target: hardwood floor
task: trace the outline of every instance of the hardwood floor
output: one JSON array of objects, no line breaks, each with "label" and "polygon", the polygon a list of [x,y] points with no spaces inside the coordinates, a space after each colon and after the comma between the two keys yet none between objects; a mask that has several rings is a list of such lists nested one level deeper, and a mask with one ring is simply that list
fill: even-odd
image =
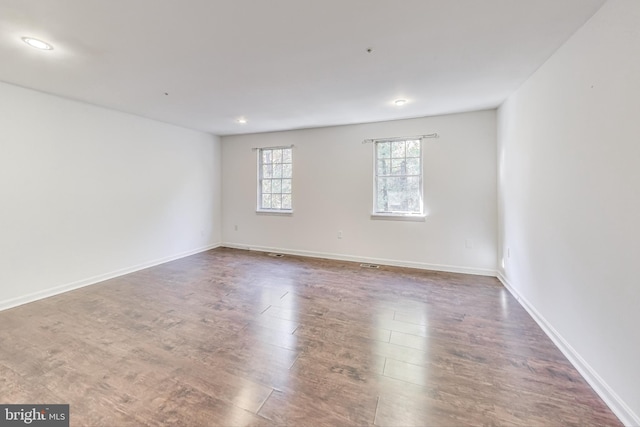
[{"label": "hardwood floor", "polygon": [[383,426],[550,425],[622,425],[529,316],[495,278],[385,267],[370,270],[351,263],[293,257],[275,258],[265,254],[220,248],[6,311],[0,313],[0,403],[69,403],[72,426],[225,426],[246,425],[335,426],[370,425]]}]

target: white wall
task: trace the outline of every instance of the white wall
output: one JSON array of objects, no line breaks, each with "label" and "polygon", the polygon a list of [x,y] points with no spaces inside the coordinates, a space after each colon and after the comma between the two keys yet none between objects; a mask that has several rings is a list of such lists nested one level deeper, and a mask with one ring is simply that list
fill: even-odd
[{"label": "white wall", "polygon": [[[368,260],[390,264],[495,275],[496,265],[496,155],[495,110],[388,122],[226,137],[222,137],[223,179],[223,243],[228,246],[259,249],[351,260]],[[438,132],[441,138],[424,140],[425,207],[428,214],[425,222],[409,222],[371,219],[373,189],[372,144],[362,144],[363,139],[381,137],[417,135]],[[294,213],[291,217],[256,214],[257,159],[252,147],[278,146],[294,144]],[[338,230],[343,231],[343,239],[337,239]],[[470,240],[472,248],[465,247],[466,239]]]},{"label": "white wall", "polygon": [[13,86],[0,83],[0,309],[69,289],[207,248],[221,241],[220,195],[221,191],[220,143],[218,137]]},{"label": "white wall", "polygon": [[504,256],[505,268],[499,272],[503,279],[525,303],[626,424],[640,424],[640,275],[636,269],[640,256],[640,62],[640,1],[610,1],[516,92],[500,107],[498,115],[499,197],[499,260]]}]

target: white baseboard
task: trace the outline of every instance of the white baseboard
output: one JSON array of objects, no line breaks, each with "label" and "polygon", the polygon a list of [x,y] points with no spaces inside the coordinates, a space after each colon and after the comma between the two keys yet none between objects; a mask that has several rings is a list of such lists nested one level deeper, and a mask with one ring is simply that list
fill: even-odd
[{"label": "white baseboard", "polygon": [[640,426],[640,417],[631,410],[626,404],[582,357],[528,301],[518,293],[505,276],[499,271],[497,277],[520,304],[531,316],[546,334],[561,351],[600,397],[625,426]]},{"label": "white baseboard", "polygon": [[15,307],[83,287],[91,285],[110,279],[131,273],[192,255],[219,247],[221,243],[218,243],[180,253],[125,268],[66,284],[57,286],[3,301],[0,301],[0,311]]},{"label": "white baseboard", "polygon": [[220,246],[231,248],[263,252],[270,252],[316,258],[365,263],[371,263],[392,266],[413,268],[425,270],[431,270],[467,274],[496,277],[496,270],[436,264],[432,264],[388,259],[364,257],[341,254],[325,253],[312,251],[287,249],[281,248],[246,245],[224,242]]}]

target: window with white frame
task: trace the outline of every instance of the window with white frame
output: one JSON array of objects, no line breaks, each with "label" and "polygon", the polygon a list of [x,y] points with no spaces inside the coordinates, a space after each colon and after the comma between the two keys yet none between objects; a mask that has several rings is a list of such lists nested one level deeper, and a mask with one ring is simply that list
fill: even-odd
[{"label": "window with white frame", "polygon": [[292,147],[273,147],[271,148],[262,148],[258,150],[258,211],[292,212]]},{"label": "window with white frame", "polygon": [[402,139],[378,140],[374,141],[375,162],[374,171],[374,202],[373,215],[423,215],[422,182],[422,150],[420,137],[413,139]]}]

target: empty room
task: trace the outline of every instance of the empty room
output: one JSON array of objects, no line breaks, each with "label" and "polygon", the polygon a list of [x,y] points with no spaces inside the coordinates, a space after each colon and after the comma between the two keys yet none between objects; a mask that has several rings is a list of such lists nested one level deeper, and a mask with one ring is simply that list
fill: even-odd
[{"label": "empty room", "polygon": [[640,280],[632,265],[640,259],[640,143],[640,2],[635,0],[325,0],[208,0],[162,1],[0,0],[0,426],[640,426]]}]

